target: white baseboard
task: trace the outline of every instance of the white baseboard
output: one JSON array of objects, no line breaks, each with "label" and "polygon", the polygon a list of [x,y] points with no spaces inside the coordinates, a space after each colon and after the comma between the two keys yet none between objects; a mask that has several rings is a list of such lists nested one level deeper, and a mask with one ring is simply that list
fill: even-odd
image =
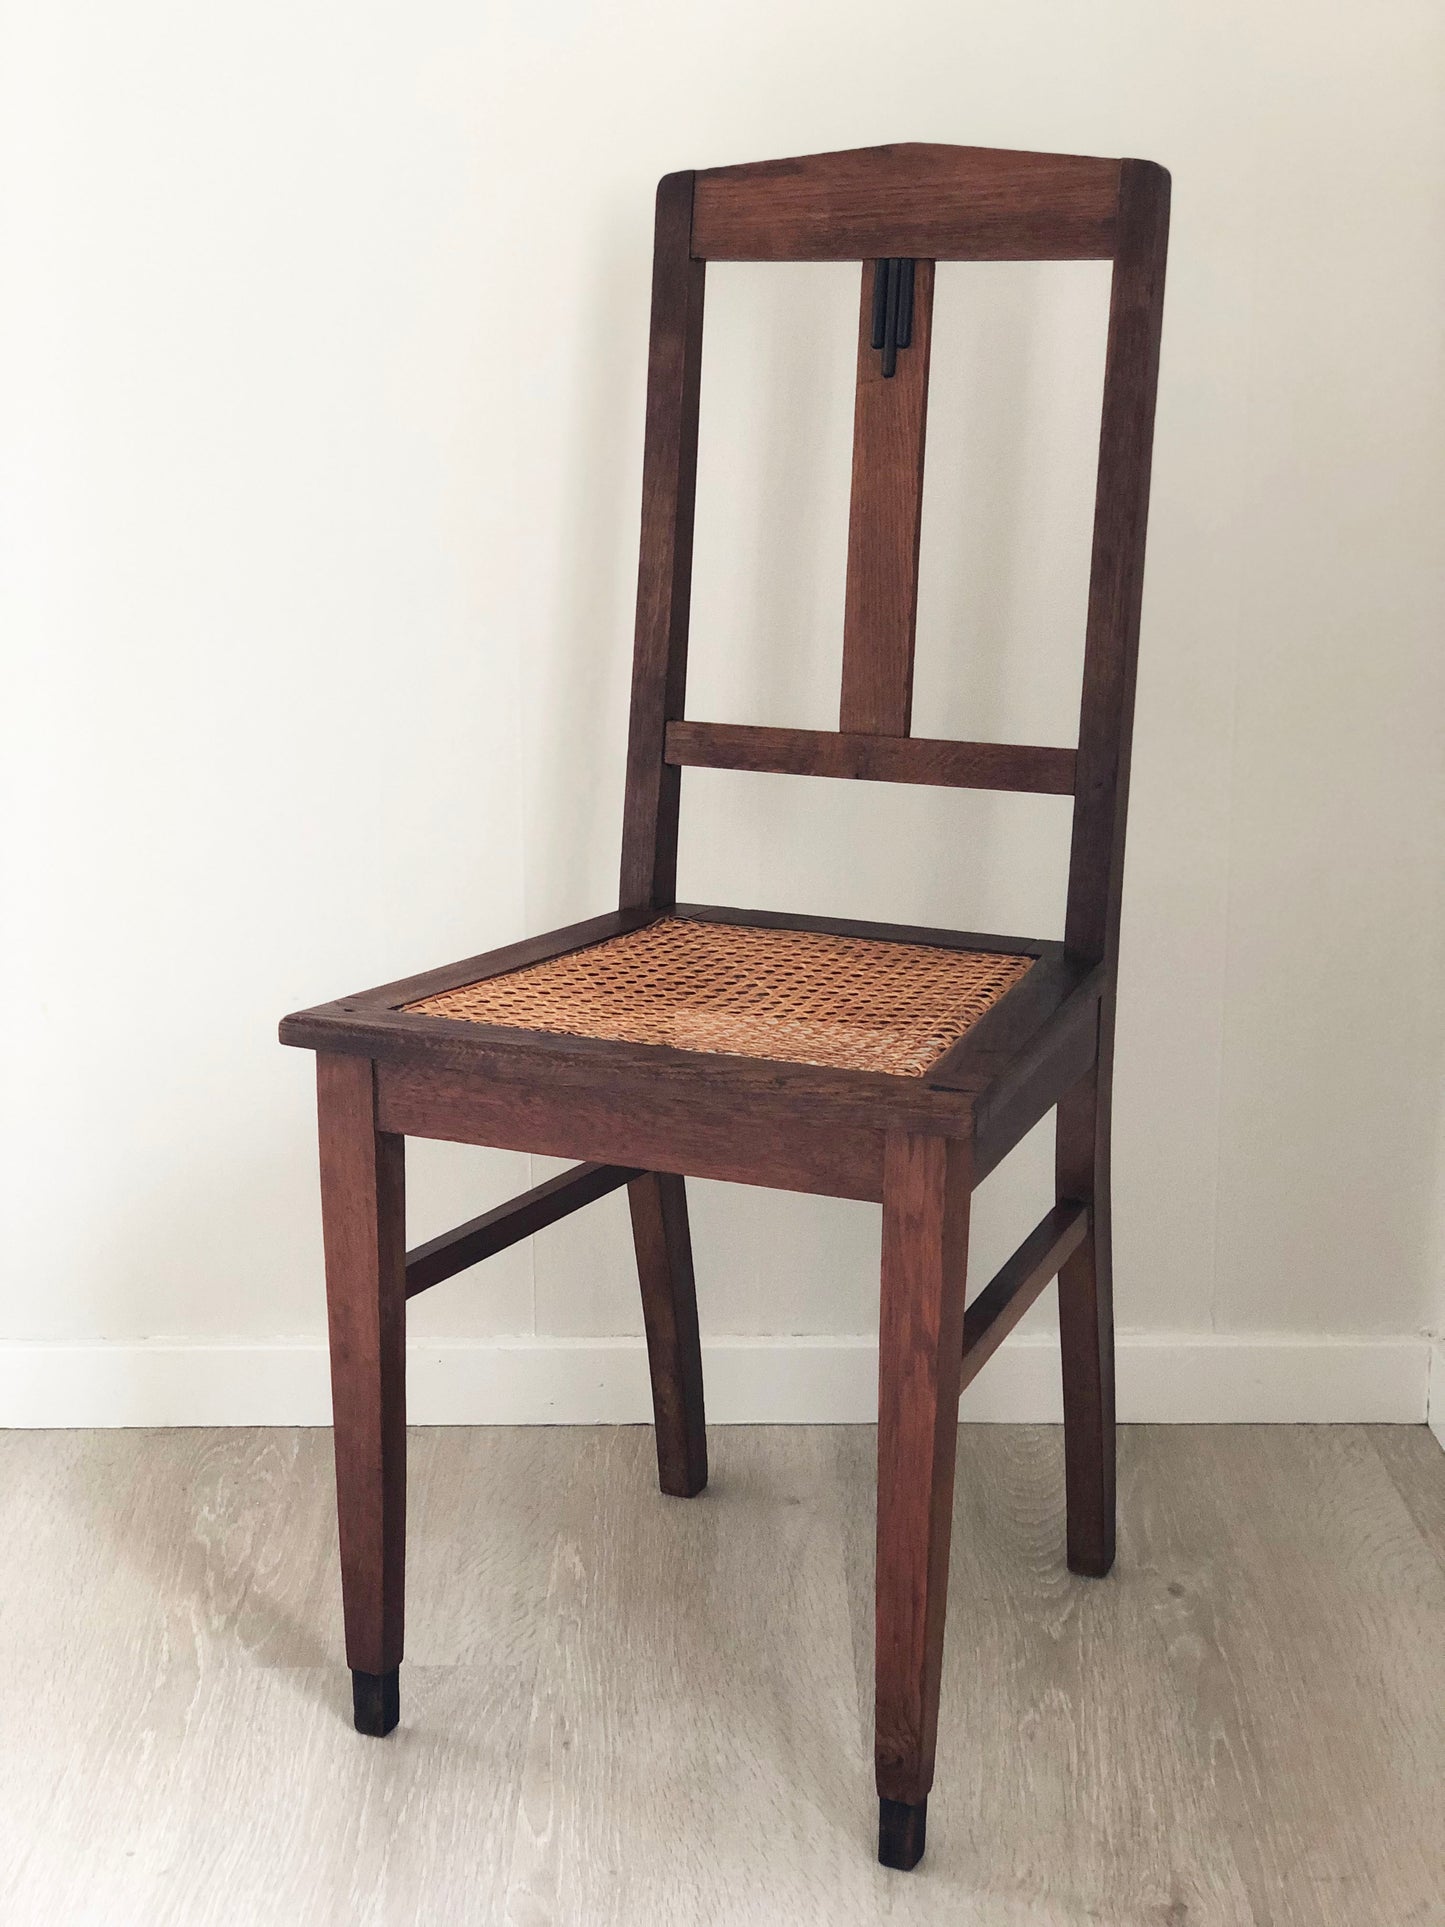
[{"label": "white baseboard", "polygon": [[[1432,1423],[1445,1444],[1445,1351],[1425,1337],[1181,1334],[1120,1335],[1118,1357],[1118,1416],[1135,1422]],[[154,1341],[128,1344],[0,1344],[0,1428],[201,1425],[323,1425],[330,1421],[326,1349],[318,1343],[206,1344]],[[417,1424],[636,1423],[652,1416],[645,1356],[640,1339],[516,1339],[416,1344],[409,1348],[408,1415]],[[876,1342],[860,1337],[718,1338],[704,1345],[708,1420],[720,1424],[869,1422],[876,1414]],[[1026,1334],[1009,1339],[962,1399],[961,1416],[973,1422],[1046,1422],[1060,1419],[1057,1339]],[[1436,1398],[1431,1412],[1432,1348]]]},{"label": "white baseboard", "polygon": [[1427,1420],[1431,1431],[1445,1449],[1445,1340],[1436,1339],[1431,1347],[1427,1400]]}]

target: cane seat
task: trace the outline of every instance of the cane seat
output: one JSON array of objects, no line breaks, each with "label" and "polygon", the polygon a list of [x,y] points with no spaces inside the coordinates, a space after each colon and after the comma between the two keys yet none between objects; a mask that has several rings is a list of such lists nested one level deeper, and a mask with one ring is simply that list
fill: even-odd
[{"label": "cane seat", "polygon": [[829,933],[665,917],[641,929],[407,1004],[410,1013],[544,1032],[919,1077],[1025,974],[1032,957],[880,941]]}]

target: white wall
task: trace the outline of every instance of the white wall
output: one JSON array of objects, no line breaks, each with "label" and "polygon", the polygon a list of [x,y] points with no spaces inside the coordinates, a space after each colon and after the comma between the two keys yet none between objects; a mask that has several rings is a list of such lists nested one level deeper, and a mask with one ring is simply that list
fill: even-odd
[{"label": "white wall", "polygon": [[[309,1059],[274,1045],[282,1011],[607,907],[615,887],[640,457],[651,189],[664,170],[902,138],[1148,155],[1174,171],[1174,220],[1125,922],[1116,1158],[1119,1314],[1135,1342],[1126,1399],[1183,1415],[1200,1365],[1196,1405],[1263,1416],[1423,1416],[1426,1326],[1440,1322],[1442,663],[1445,388],[1438,349],[1445,243],[1445,18],[1432,0],[1250,6],[861,4],[482,7],[260,0],[245,9],[57,0],[9,22],[3,88],[4,876],[6,1291],[0,1305],[0,1419],[312,1414],[325,1384]],[[919,731],[1072,740],[1106,271],[1087,264],[941,270],[920,630]],[[710,276],[692,714],[826,726],[836,700],[856,269],[715,269]],[[1059,929],[1068,809],[1055,800],[936,795],[699,773],[686,789],[683,890],[698,898],[1054,934]],[[866,1408],[878,1230],[869,1207],[699,1184],[693,1218],[706,1330],[739,1337],[720,1411],[771,1371],[768,1411]],[[623,1210],[616,1198],[415,1306],[414,1331],[455,1394],[419,1411],[502,1411],[521,1360],[562,1417],[641,1396],[635,1351],[589,1343],[639,1328]],[[419,1144],[409,1156],[415,1237],[528,1183],[525,1158]],[[1047,1192],[1048,1146],[1037,1134],[980,1194],[975,1259],[982,1274],[1034,1220]],[[1043,1397],[1039,1375],[1003,1364],[1002,1410]]]}]

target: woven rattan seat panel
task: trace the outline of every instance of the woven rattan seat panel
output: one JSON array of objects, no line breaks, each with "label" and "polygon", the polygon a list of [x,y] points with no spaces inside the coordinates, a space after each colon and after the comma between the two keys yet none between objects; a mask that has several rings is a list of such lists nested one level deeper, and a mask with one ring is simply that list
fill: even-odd
[{"label": "woven rattan seat panel", "polygon": [[1028,970],[1032,958],[682,918],[665,918],[642,929],[406,1006],[410,1012],[506,1027],[918,1077]]}]

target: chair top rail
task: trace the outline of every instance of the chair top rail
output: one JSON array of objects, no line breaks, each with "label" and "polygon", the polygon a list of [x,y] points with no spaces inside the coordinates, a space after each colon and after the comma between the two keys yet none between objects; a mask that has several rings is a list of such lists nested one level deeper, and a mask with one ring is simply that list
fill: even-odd
[{"label": "chair top rail", "polygon": [[947,145],[907,143],[698,171],[695,177],[691,247],[693,259],[722,261],[863,260],[893,256],[933,260],[1111,259],[1121,171],[1120,160]]}]

